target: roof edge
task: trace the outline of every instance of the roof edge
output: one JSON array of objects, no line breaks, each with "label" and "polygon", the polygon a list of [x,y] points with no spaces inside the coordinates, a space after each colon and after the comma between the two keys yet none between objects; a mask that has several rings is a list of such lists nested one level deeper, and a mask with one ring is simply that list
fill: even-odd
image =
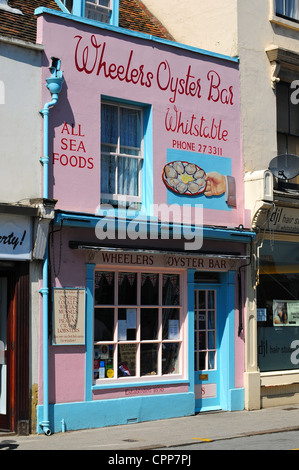
[{"label": "roof edge", "polygon": [[217,53],[169,40],[158,37],[145,33],[135,31],[123,28],[110,25],[96,21],[85,18],[83,18],[73,15],[44,7],[40,7],[35,10],[34,15],[39,16],[46,14],[56,16],[74,21],[79,23],[88,24],[95,27],[115,32],[121,34],[133,37],[144,39],[165,45],[193,52],[199,54],[235,63],[239,63],[239,57],[234,57]]}]

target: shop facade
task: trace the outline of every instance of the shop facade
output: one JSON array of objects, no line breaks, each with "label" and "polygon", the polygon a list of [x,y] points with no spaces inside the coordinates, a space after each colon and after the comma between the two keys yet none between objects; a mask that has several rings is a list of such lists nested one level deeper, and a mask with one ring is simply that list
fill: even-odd
[{"label": "shop facade", "polygon": [[[217,409],[232,410],[244,408],[244,268],[251,263],[252,232],[244,228],[243,166],[241,152],[238,60],[211,53],[44,9],[36,10],[38,18],[38,41],[45,46],[43,81],[49,77],[49,66],[56,64],[63,73],[64,82],[49,120],[49,197],[57,200],[55,220],[49,237],[48,276],[49,297],[47,307],[41,302],[39,356],[40,369],[37,431],[46,433],[187,415],[197,412]],[[44,86],[43,102],[49,101],[49,91]]]}]

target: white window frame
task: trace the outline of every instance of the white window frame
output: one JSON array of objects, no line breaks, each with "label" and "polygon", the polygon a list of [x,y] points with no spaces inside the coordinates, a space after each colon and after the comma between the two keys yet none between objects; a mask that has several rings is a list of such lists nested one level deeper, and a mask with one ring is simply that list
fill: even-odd
[{"label": "white window frame", "polygon": [[[93,378],[93,382],[95,386],[103,385],[112,383],[117,384],[124,382],[143,382],[180,380],[184,377],[184,369],[185,365],[184,360],[185,355],[184,346],[184,324],[185,320],[183,304],[183,285],[184,273],[181,271],[172,272],[166,269],[162,271],[158,269],[153,270],[146,268],[137,271],[137,306],[128,306],[131,308],[136,308],[136,340],[120,340],[118,326],[118,308],[128,308],[126,305],[120,305],[115,301],[118,297],[118,277],[119,273],[136,271],[123,266],[121,269],[109,269],[99,266],[94,270],[100,272],[114,272],[114,305],[101,305],[94,303],[94,319],[96,310],[108,308],[114,309],[114,328],[113,339],[110,341],[93,341],[93,348],[105,346],[113,345],[114,349],[113,355],[114,375],[112,378]],[[118,377],[118,346],[125,344],[136,344],[136,372],[135,376]],[[159,275],[159,301],[157,305],[141,305],[141,273],[154,273]],[[140,370],[140,349],[142,344],[158,344],[158,370],[156,375],[141,375]],[[168,275],[174,274],[179,275],[180,287],[180,301],[179,305],[162,305],[162,282],[163,274]],[[154,340],[141,340],[141,310],[146,308],[159,309],[158,324],[158,338]],[[163,339],[162,328],[163,327],[162,310],[170,308],[179,309],[179,336],[175,339]],[[163,344],[176,343],[179,345],[178,372],[162,374],[162,350]]]},{"label": "white window frame", "polygon": [[[105,201],[109,203],[118,203],[122,202],[142,204],[142,165],[144,158],[144,136],[143,113],[142,107],[122,103],[107,101],[102,101],[102,105],[116,106],[118,110],[118,139],[116,152],[106,152],[101,150],[101,155],[109,156],[116,159],[115,188],[115,193],[102,193],[102,187],[101,190],[101,201]],[[134,109],[139,111],[141,116],[140,130],[141,134],[141,139],[140,148],[131,147],[131,149],[140,151],[140,155],[133,155],[120,152],[120,108],[129,109]],[[138,187],[139,193],[137,196],[131,195],[123,195],[118,193],[118,157],[132,158],[138,160]],[[101,141],[101,148],[103,144],[109,148],[109,145],[114,146],[113,144],[107,144]],[[101,128],[104,124],[101,121]]]}]

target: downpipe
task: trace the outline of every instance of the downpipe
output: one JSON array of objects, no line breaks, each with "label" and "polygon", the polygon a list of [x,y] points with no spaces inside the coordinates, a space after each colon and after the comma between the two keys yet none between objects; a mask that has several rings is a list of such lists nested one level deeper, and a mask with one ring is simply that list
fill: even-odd
[{"label": "downpipe", "polygon": [[[49,193],[49,115],[50,109],[56,105],[62,86],[64,80],[62,71],[60,69],[60,60],[52,57],[52,65],[49,69],[52,76],[46,79],[47,87],[50,91],[52,100],[44,105],[44,107],[40,112],[43,117],[43,155],[40,159],[43,166],[43,198],[47,200]],[[45,435],[49,436],[52,434],[50,426],[49,415],[49,401],[48,356],[48,319],[49,315],[48,308],[49,289],[48,282],[48,249],[46,246],[43,268],[43,285],[39,292],[40,292],[43,297],[43,420],[39,423]]]}]

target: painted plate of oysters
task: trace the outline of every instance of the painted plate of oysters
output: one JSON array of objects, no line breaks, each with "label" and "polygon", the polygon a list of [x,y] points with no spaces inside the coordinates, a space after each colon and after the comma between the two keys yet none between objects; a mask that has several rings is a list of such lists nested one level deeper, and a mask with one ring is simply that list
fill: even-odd
[{"label": "painted plate of oysters", "polygon": [[163,169],[162,178],[166,186],[170,189],[178,194],[185,195],[193,196],[201,194],[205,191],[206,186],[205,175],[205,171],[195,164],[184,161],[175,161],[166,164]]}]

